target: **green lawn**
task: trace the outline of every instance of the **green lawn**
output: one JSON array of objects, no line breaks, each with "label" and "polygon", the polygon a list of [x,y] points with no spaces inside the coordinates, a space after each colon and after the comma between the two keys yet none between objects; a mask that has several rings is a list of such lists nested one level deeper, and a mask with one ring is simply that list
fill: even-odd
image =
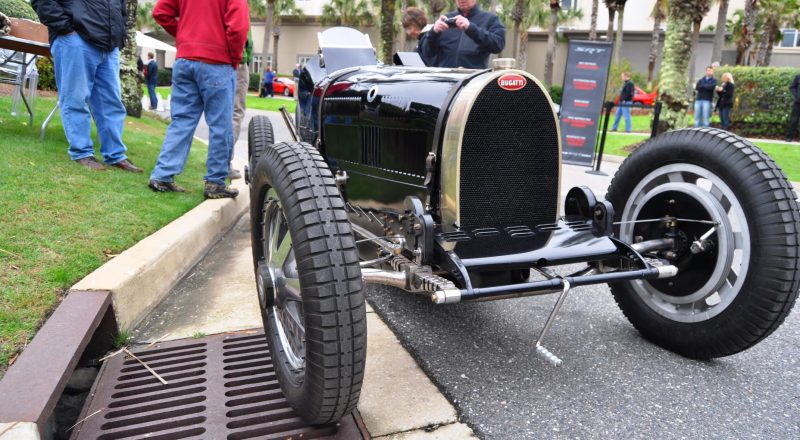
[{"label": "green lawn", "polygon": [[[758,141],[754,143],[772,157],[788,176],[791,181],[800,181],[800,145],[796,144],[791,145],[762,141]],[[608,133],[607,136],[604,154],[623,156],[630,154],[630,147],[649,138],[649,135],[640,135],[634,134],[630,135],[614,133]]]},{"label": "green lawn", "polygon": [[[73,284],[111,258],[202,202],[202,178],[207,150],[202,143],[194,143],[184,174],[177,179],[188,189],[184,194],[155,194],[147,186],[148,177],[158,155],[166,126],[163,122],[148,118],[126,120],[124,136],[130,159],[145,170],[145,174],[133,174],[114,169],[103,172],[92,171],[70,161],[60,116],[51,122],[43,142],[38,139],[38,128],[56,99],[39,97],[36,103],[38,113],[33,127],[27,126],[27,118],[10,116],[10,98],[0,95],[0,153],[0,185],[2,192],[0,199],[0,315],[0,376],[4,372],[9,361],[27,342]],[[95,138],[97,156],[99,160],[99,141]]]},{"label": "green lawn", "polygon": [[[257,93],[250,91],[247,96],[246,103],[247,108],[278,112],[281,106],[285,106],[290,114],[294,114],[296,106],[296,101],[293,99],[280,96],[276,96],[276,98],[259,98]],[[171,87],[157,87],[156,90],[164,99],[171,93]],[[147,96],[147,91],[146,87],[143,87],[144,94]]]}]

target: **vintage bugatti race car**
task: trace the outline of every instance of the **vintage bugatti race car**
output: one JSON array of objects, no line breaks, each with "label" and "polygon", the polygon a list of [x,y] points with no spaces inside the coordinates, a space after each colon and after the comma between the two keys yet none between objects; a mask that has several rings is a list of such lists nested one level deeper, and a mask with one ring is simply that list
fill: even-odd
[{"label": "vintage bugatti race car", "polygon": [[366,36],[352,29],[336,28],[320,33],[320,53],[307,63],[299,80],[295,121],[283,112],[294,141],[274,143],[270,120],[254,117],[249,127],[249,166],[245,173],[250,185],[253,260],[261,309],[279,382],[290,403],[308,423],[335,421],[355,408],[359,397],[366,357],[365,283],[383,284],[428,297],[434,305],[555,293],[559,294],[534,348],[555,366],[562,362],[541,344],[570,288],[606,282],[628,320],[650,341],[684,356],[701,359],[730,355],[749,348],[773,332],[786,319],[800,288],[800,217],[796,195],[780,168],[755,145],[731,133],[709,128],[673,131],[656,137],[630,155],[620,167],[602,201],[585,187],[574,187],[560,198],[561,156],[559,124],[547,92],[530,73],[513,69],[513,60],[495,60],[494,69],[480,70],[426,68],[409,56],[396,57],[395,65],[380,64]]}]

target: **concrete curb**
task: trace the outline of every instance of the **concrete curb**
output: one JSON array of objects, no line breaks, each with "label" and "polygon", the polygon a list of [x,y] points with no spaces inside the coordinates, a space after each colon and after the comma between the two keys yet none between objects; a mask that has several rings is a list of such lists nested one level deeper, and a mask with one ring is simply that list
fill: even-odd
[{"label": "concrete curb", "polygon": [[[113,306],[120,329],[132,329],[150,312],[201,259],[223,234],[230,230],[249,205],[249,191],[242,178],[231,184],[241,192],[236,199],[207,200],[122,253],[82,279],[70,290],[106,290],[112,292]],[[235,164],[240,170],[243,164]]]}]

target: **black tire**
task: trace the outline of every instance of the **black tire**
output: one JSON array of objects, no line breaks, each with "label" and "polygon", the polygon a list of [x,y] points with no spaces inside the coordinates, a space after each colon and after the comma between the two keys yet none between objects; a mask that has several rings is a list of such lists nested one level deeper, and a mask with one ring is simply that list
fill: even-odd
[{"label": "black tire", "polygon": [[[680,269],[677,277],[661,280],[614,283],[610,286],[615,299],[629,321],[648,339],[665,348],[690,358],[705,359],[730,355],[751,347],[772,333],[785,319],[796,300],[800,286],[800,217],[796,195],[783,172],[765,153],[748,141],[723,130],[705,128],[674,131],[654,138],[638,149],[625,160],[612,180],[606,198],[614,204],[616,222],[667,216],[720,221],[720,226],[711,237],[715,244],[711,251],[695,254],[679,251],[673,263]],[[618,237],[627,242],[640,235],[644,240],[663,237],[664,225],[660,223],[618,224],[615,228]],[[684,249],[713,225],[679,221],[680,241]]]},{"label": "black tire", "polygon": [[263,115],[259,115],[251,118],[248,128],[248,162],[250,170],[254,170],[259,159],[264,155],[264,151],[274,143],[273,127],[269,118]]},{"label": "black tire", "polygon": [[277,378],[289,403],[308,424],[322,424],[336,421],[354,410],[358,402],[364,373],[367,336],[365,300],[357,250],[343,201],[328,167],[321,155],[309,143],[283,142],[267,147],[254,169],[251,190],[251,226],[253,257],[262,315]]}]

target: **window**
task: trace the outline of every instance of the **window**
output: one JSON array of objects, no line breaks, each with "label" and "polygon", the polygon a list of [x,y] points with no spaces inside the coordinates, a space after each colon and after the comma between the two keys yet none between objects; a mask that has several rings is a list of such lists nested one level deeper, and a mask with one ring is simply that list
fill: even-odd
[{"label": "window", "polygon": [[263,63],[263,59],[262,55],[253,55],[251,63],[251,72],[260,74],[265,67],[272,64],[272,54],[268,55],[266,60],[266,64]]},{"label": "window", "polygon": [[578,10],[579,8],[579,0],[561,0],[561,8],[565,10]]},{"label": "window", "polygon": [[782,38],[779,42],[778,47],[798,47],[798,40],[800,37],[800,32],[796,29],[781,29],[782,34]]},{"label": "window", "polygon": [[311,55],[298,55],[297,58],[297,63],[301,65],[301,67],[306,65],[308,62],[312,57]]}]

